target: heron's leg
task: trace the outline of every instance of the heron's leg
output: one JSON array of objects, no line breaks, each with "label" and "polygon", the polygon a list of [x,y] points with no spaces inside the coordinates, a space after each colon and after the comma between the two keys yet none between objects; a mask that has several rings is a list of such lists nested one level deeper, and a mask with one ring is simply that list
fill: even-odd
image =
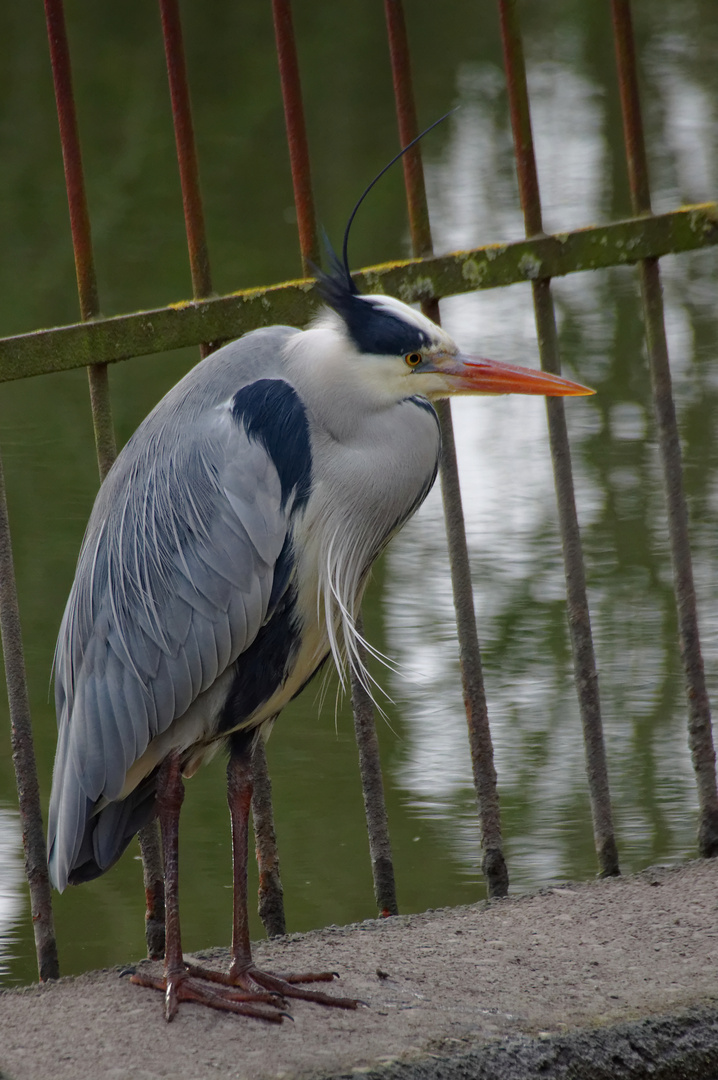
[{"label": "heron's leg", "polygon": [[260,988],[283,997],[298,998],[340,1008],[355,1009],[359,1003],[354,999],[335,997],[321,992],[302,989],[296,983],[324,981],[331,981],[337,976],[331,972],[297,974],[278,976],[260,970],[253,964],[249,934],[247,882],[249,817],[253,790],[252,767],[252,751],[255,732],[238,732],[230,739],[230,757],[228,765],[228,799],[231,821],[233,858],[234,911],[230,970],[228,974],[203,972],[205,977],[239,987],[249,992]]},{"label": "heron's leg", "polygon": [[276,994],[264,992],[247,993],[224,987],[213,987],[197,980],[184,961],[181,942],[179,907],[179,878],[178,855],[179,817],[184,797],[184,793],[179,754],[173,752],[164,760],[159,769],[157,779],[156,802],[161,831],[165,874],[165,952],[164,975],[162,979],[141,971],[132,976],[132,982],[163,991],[165,996],[165,1017],[169,1022],[176,1014],[180,1001],[192,1001],[216,1008],[281,1023],[282,1013],[273,1008],[268,1009],[252,1003],[268,1002],[272,1006],[277,1000]]}]

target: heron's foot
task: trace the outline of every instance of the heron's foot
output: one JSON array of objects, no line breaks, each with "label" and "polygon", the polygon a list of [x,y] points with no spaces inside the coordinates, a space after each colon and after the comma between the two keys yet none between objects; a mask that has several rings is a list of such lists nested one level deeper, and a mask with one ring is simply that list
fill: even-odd
[{"label": "heron's foot", "polygon": [[302,983],[331,982],[339,976],[333,972],[327,972],[275,975],[262,970],[251,963],[242,965],[232,964],[228,973],[188,965],[188,973],[194,978],[199,978],[228,987],[233,987],[248,994],[264,993],[277,996],[281,999],[292,998],[309,1001],[332,1007],[346,1009],[356,1009],[361,1002],[355,999],[336,996],[317,991],[305,989],[297,985]]},{"label": "heron's foot", "polygon": [[211,978],[212,973],[186,967],[157,976],[140,970],[130,977],[132,983],[164,992],[164,1009],[166,1021],[171,1021],[177,1013],[180,1002],[194,1002],[213,1008],[280,1024],[284,1017],[290,1015],[284,1011],[285,1001],[280,992],[264,989],[259,985],[251,989],[238,985],[223,984]]}]

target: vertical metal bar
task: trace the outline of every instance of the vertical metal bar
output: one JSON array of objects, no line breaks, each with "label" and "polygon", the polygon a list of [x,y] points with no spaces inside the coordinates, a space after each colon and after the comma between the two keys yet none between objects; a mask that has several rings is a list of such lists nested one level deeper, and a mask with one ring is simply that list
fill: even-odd
[{"label": "vertical metal bar", "polygon": [[[81,315],[82,320],[90,320],[100,314],[90,226],[72,82],[71,66],[62,0],[45,0],[46,20],[63,157]],[[88,376],[100,478],[104,479],[116,455],[116,449],[112,419],[107,364],[88,366]]]},{"label": "vertical metal bar", "polygon": [[256,855],[259,870],[258,911],[268,937],[283,936],[286,932],[286,923],[273,812],[271,782],[268,770],[264,737],[260,735],[255,742],[252,758],[253,785],[252,806],[253,825],[255,837]]},{"label": "vertical metal bar", "polygon": [[[4,479],[0,466],[0,629],[2,634],[12,732],[13,755],[23,830],[26,870],[29,883],[39,975],[41,979],[58,977],[59,971],[46,852],[30,714]],[[76,267],[82,317],[89,318],[97,313],[97,294],[87,211],[73,103],[68,51],[61,0],[46,0],[45,9],[62,142],[73,236],[76,247]],[[91,396],[96,399],[98,412],[94,415],[100,469],[111,454],[112,431],[105,377],[89,369]]]},{"label": "vertical metal bar", "polygon": [[3,467],[0,459],[0,624],[11,725],[12,750],[18,793],[27,879],[29,884],[32,917],[39,976],[42,981],[59,977],[59,965],[52,910],[51,891],[47,866],[47,854],[42,817],[27,686]]},{"label": "vertical metal bar", "polygon": [[[358,754],[375,898],[379,915],[384,918],[399,913],[393,860],[382,776],[374,706],[371,696],[351,664],[350,666],[353,718]],[[368,658],[361,644],[357,643],[358,652],[363,663],[367,664]],[[356,621],[358,631],[363,637],[363,619],[360,611]]]},{"label": "vertical metal bar", "polygon": [[[45,0],[45,10],[64,165],[81,314],[83,321],[99,315],[99,303],[80,143],[72,83],[71,65],[62,0]],[[164,951],[164,902],[162,865],[157,823],[153,822],[140,832],[139,837],[143,859],[146,893],[148,900],[146,931],[149,956],[162,956]],[[116,456],[116,447],[112,418],[107,364],[88,367],[89,387],[100,479],[104,480]]]},{"label": "vertical metal bar", "polygon": [[258,898],[258,911],[268,937],[282,936],[286,931],[286,922],[272,799],[272,790],[264,741],[260,736],[255,745],[252,761],[253,775],[252,814],[259,879]]},{"label": "vertical metal bar", "polygon": [[318,265],[321,257],[318,243],[308,147],[295,38],[292,19],[290,0],[272,0],[273,17],[290,161],[303,270],[305,277],[313,276],[312,264]]},{"label": "vertical metal bar", "polygon": [[[382,918],[399,914],[394,869],[390,840],[374,708],[371,696],[352,671],[352,698],[355,732],[359,755],[364,805],[368,834],[375,898],[379,914]],[[367,651],[359,640],[357,646],[360,660],[366,667],[368,663]],[[360,613],[356,623],[360,638],[364,638],[364,624]]]},{"label": "vertical metal bar", "polygon": [[[710,707],[706,686],[700,643],[688,526],[688,513],[683,486],[681,449],[672,391],[658,259],[645,259],[638,266],[643,303],[648,352],[668,514],[669,533],[681,648],[689,710],[688,725],[689,742],[699,795],[699,818],[698,841],[700,854],[706,857],[718,856],[718,797]],[[637,64],[629,0],[612,0],[611,6],[632,206],[635,214],[651,214],[650,188],[638,88]]]},{"label": "vertical metal bar", "polygon": [[446,527],[459,648],[459,656],[473,775],[479,811],[482,851],[482,869],[490,897],[507,896],[509,887],[509,875],[503,852],[500,807],[493,748],[482,669],[481,654],[476,621],[471,577],[453,426],[449,401],[440,401],[436,405],[442,432],[441,488]]},{"label": "vertical metal bar", "polygon": [[[171,102],[193,292],[196,299],[208,296],[212,290],[211,273],[199,177],[199,173],[181,21],[178,0],[159,0],[160,12]],[[164,955],[165,918],[164,869],[157,822],[152,822],[138,833],[142,856],[146,899],[146,936],[149,955]],[[205,342],[200,345],[200,357],[205,358],[217,347],[215,342]]]},{"label": "vertical metal bar", "polygon": [[[196,299],[208,296],[212,293],[211,273],[199,177],[199,172],[180,14],[178,0],[159,0],[174,127],[193,290]],[[216,347],[212,342],[200,345],[200,353],[203,358]]]},{"label": "vertical metal bar", "polygon": [[165,888],[163,855],[159,823],[154,820],[140,830],[138,837],[143,867],[143,880],[145,891],[145,938],[149,959],[163,959],[165,950]]},{"label": "vertical metal bar", "polygon": [[[290,0],[272,0],[273,15],[299,235],[300,248],[304,273],[310,277],[313,273],[312,264],[317,265],[320,259],[311,182],[310,165],[295,39],[292,21]],[[380,914],[389,915],[398,913],[393,865],[373,706],[370,696],[352,668],[350,672],[354,718],[375,893]],[[356,623],[361,627],[361,613]]]},{"label": "vertical metal bar", "polygon": [[[193,292],[196,299],[208,296],[213,291],[199,176],[199,172],[178,0],[159,0],[160,12],[171,102]],[[146,899],[146,939],[150,956],[162,956],[164,952],[165,919],[164,870],[158,824],[154,821],[140,831],[139,839],[142,856]],[[200,357],[204,358],[216,348],[216,342],[205,342],[200,345]]]},{"label": "vertical metal bar", "polygon": [[[490,896],[502,896],[508,893],[508,874],[503,853],[499,803],[474,606],[463,512],[461,503],[454,435],[449,402],[440,402],[438,410],[442,433],[441,480],[460,656],[460,662],[474,780],[477,795],[483,852],[482,867]],[[412,83],[409,45],[401,0],[384,0],[401,146],[405,146],[417,136],[418,130]],[[417,144],[402,157],[414,255],[429,256],[433,250],[420,149]],[[437,300],[422,303],[423,313],[439,323],[439,308]]]},{"label": "vertical metal bar", "polygon": [[[399,130],[400,143],[403,147],[418,136],[418,127],[411,69],[411,58],[402,0],[385,0],[384,5],[391,61],[393,85]],[[424,257],[433,254],[433,246],[420,145],[417,144],[405,153],[402,158],[413,252],[417,257]],[[434,314],[438,314],[438,305],[435,300]]]},{"label": "vertical metal bar", "polygon": [[[576,511],[570,453],[563,400],[548,398],[546,405],[566,578],[568,618],[574,659],[574,671],[583,730],[595,844],[600,872],[603,876],[619,874],[618,856],[614,834],[595,658],[590,623],[581,540]],[[515,0],[499,0],[501,31],[520,193],[527,237],[542,233],[541,205],[533,144],[523,48]],[[542,369],[560,374],[560,360],[554,309],[549,278],[532,282],[534,306]]]},{"label": "vertical metal bar", "polygon": [[[307,257],[316,258],[314,213],[297,60],[289,4],[273,3],[273,16],[293,180],[304,272],[309,276]],[[287,931],[272,799],[272,790],[264,740],[260,738],[256,742],[253,754],[253,776],[252,813],[259,878],[258,911],[268,937],[281,936]]]}]

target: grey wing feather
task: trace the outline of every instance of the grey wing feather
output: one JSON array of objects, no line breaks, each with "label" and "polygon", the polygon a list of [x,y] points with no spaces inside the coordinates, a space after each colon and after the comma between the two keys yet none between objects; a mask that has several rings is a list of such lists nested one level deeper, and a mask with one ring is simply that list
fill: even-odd
[{"label": "grey wing feather", "polygon": [[286,539],[290,507],[283,504],[278,474],[268,452],[233,421],[219,394],[215,406],[189,418],[163,415],[176,406],[170,394],[133,437],[103,485],[87,530],[56,651],[56,699],[59,733],[49,819],[50,870],[55,885],[63,889],[74,866],[82,860],[87,821],[97,803],[119,798],[129,768],[144,752],[152,738],[166,730],[252,642],[264,621],[272,588],[274,566]]}]

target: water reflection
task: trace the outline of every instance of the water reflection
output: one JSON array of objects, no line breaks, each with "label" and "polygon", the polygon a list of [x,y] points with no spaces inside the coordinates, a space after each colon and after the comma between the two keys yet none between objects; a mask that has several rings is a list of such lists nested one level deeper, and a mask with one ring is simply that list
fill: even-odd
[{"label": "water reflection", "polygon": [[0,807],[0,978],[8,973],[11,962],[18,955],[17,928],[23,916],[25,896],[21,833],[18,812]]},{"label": "water reflection", "polygon": [[[614,806],[624,868],[692,851],[696,797],[687,743],[660,475],[636,313],[634,272],[616,271],[606,275],[576,275],[553,286],[566,372],[600,390],[596,398],[567,403],[597,654]],[[459,401],[453,409],[479,626],[513,886],[524,887],[572,873],[589,857],[589,826],[582,742],[571,677],[553,489],[542,403],[518,399],[496,402]],[[440,499],[435,493],[390,549],[385,605],[390,648],[409,677],[394,684],[409,734],[395,775],[416,812],[435,821],[468,874],[475,873],[478,843],[466,732],[463,723]],[[436,246],[442,249],[521,234],[521,213],[502,200],[513,185],[506,116],[495,106],[504,91],[493,68],[467,67],[458,73],[458,92],[464,106],[455,121],[446,160],[428,171]],[[564,63],[553,61],[531,69],[533,117],[547,228],[577,227],[600,218],[612,199],[607,184],[607,122],[599,89]],[[658,171],[659,200],[708,197],[718,178],[707,135],[714,111],[703,88],[691,83],[679,48],[663,49],[661,101],[668,137]],[[682,420],[706,406],[698,332],[716,324],[709,276],[701,279],[715,255],[665,260],[666,323]],[[464,348],[501,359],[537,362],[530,293],[522,286],[497,293],[458,298],[443,304],[443,321]],[[696,522],[696,574],[704,610],[705,654],[710,669],[715,667],[715,563],[709,542],[716,519]],[[703,469],[688,443],[686,466],[692,488]]]}]

